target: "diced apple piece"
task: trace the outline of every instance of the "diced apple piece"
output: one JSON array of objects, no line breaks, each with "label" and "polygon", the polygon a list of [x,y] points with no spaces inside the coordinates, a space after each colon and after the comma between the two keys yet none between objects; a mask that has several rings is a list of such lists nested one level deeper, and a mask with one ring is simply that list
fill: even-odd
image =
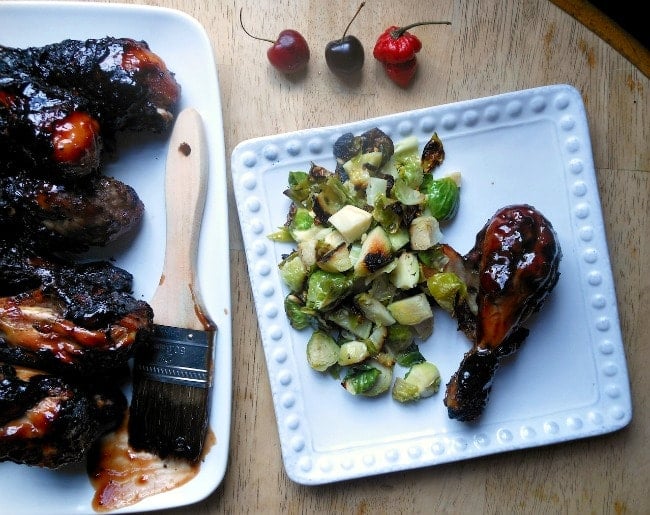
[{"label": "diced apple piece", "polygon": [[425,294],[420,292],[420,294],[395,301],[387,305],[388,310],[398,323],[405,325],[414,326],[434,316]]},{"label": "diced apple piece", "polygon": [[405,290],[413,288],[418,284],[420,275],[420,269],[417,257],[413,252],[404,252],[397,258],[397,265],[394,270],[390,273],[390,281],[398,288]]},{"label": "diced apple piece", "polygon": [[329,217],[329,222],[343,237],[347,243],[352,243],[358,239],[367,231],[371,224],[372,220],[372,214],[355,206],[348,204]]},{"label": "diced apple piece", "polygon": [[437,243],[442,240],[442,234],[440,230],[438,221],[434,217],[425,215],[414,218],[409,227],[409,232],[412,249],[417,251],[422,250],[427,250]]},{"label": "diced apple piece", "polygon": [[377,271],[390,263],[394,258],[392,252],[392,247],[389,238],[384,230],[381,226],[377,226],[369,232],[362,244],[360,254],[354,268],[354,274],[358,277],[365,277]]}]

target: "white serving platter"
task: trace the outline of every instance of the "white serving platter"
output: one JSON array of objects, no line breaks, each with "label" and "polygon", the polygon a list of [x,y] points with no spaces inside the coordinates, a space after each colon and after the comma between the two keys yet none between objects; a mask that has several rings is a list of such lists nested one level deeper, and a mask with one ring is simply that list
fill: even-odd
[{"label": "white serving platter", "polygon": [[[618,430],[629,423],[632,413],[628,375],[584,105],[579,91],[568,85],[554,85],[406,112],[330,127],[316,128],[244,141],[233,150],[231,164],[235,194],[272,393],[285,468],[291,479],[301,484],[314,485],[444,463],[582,438]],[[271,242],[266,236],[285,223],[289,200],[283,195],[289,170],[309,170],[311,162],[333,169],[332,143],[344,132],[359,133],[378,126],[395,141],[415,134],[422,147],[435,130],[443,141],[446,157],[436,176],[458,171],[462,174],[461,201],[457,217],[442,228],[444,240],[463,254],[473,246],[476,234],[497,209],[510,204],[530,203],[550,219],[558,234],[563,253],[560,281],[540,313],[526,323],[531,333],[520,350],[497,370],[488,406],[478,422],[466,423],[449,419],[443,401],[445,386],[471,344],[446,314],[436,311],[433,335],[419,346],[422,354],[440,368],[443,384],[439,394],[412,405],[397,404],[390,395],[372,399],[352,396],[329,376],[311,370],[306,361],[305,347],[311,331],[296,331],[287,323],[282,304],[287,291],[279,276],[277,264],[293,247],[289,244]]]},{"label": "white serving platter", "polygon": [[[196,477],[181,487],[146,499],[135,505],[117,510],[113,513],[139,512],[181,506],[200,501],[214,491],[224,478],[227,467],[230,435],[232,384],[232,358],[228,221],[225,156],[221,104],[217,70],[211,44],[205,30],[195,19],[180,11],[136,5],[70,2],[1,2],[0,7],[0,44],[15,47],[36,46],[60,41],[67,38],[82,39],[112,36],[145,40],[175,74],[183,90],[179,108],[194,107],[202,115],[209,147],[210,171],[208,190],[199,246],[198,269],[199,284],[208,314],[218,327],[214,357],[215,369],[209,426],[216,440],[206,456]],[[149,300],[160,280],[165,242],[164,168],[168,137],[129,140],[122,143],[116,159],[107,165],[105,172],[133,186],[145,204],[145,217],[141,227],[132,239],[94,253],[95,257],[112,258],[117,265],[134,274],[134,297]],[[14,515],[31,514],[65,515],[95,513],[91,505],[94,492],[83,465],[52,471],[0,462],[2,512]]]}]

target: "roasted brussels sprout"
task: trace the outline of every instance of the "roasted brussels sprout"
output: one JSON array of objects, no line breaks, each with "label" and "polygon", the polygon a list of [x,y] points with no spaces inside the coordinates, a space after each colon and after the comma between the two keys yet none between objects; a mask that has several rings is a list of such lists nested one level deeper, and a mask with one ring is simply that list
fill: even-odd
[{"label": "roasted brussels sprout", "polygon": [[328,272],[321,270],[316,270],[309,276],[306,297],[306,306],[311,309],[318,310],[326,310],[332,308],[338,303],[351,291],[352,281],[348,276],[342,273]]},{"label": "roasted brussels sprout", "polygon": [[301,300],[296,295],[290,294],[285,297],[284,308],[289,322],[292,327],[298,330],[302,330],[315,324],[315,320],[311,310],[306,309]]},{"label": "roasted brussels sprout", "polygon": [[310,366],[315,370],[322,372],[337,364],[339,357],[340,348],[334,339],[327,332],[320,330],[316,330],[311,336],[307,344],[307,359]]},{"label": "roasted brussels sprout", "polygon": [[376,360],[370,360],[365,364],[353,367],[348,371],[341,384],[350,393],[354,395],[376,396],[387,391],[392,383],[392,378],[393,372],[391,367],[385,366]]},{"label": "roasted brussels sprout", "polygon": [[439,179],[433,179],[432,175],[427,175],[423,181],[421,190],[426,198],[426,203],[431,215],[440,221],[445,221],[451,219],[456,215],[460,201],[460,193],[458,184],[454,177],[446,177]]},{"label": "roasted brussels sprout", "polygon": [[297,251],[294,251],[283,259],[278,265],[281,278],[293,293],[301,292],[307,276],[308,270]]},{"label": "roasted brussels sprout", "polygon": [[451,272],[442,272],[431,275],[427,280],[427,287],[429,292],[436,302],[447,312],[453,313],[456,305],[461,299],[466,299],[468,293],[466,284],[455,274]]},{"label": "roasted brussels sprout", "polygon": [[400,141],[394,148],[394,152],[386,166],[386,172],[392,175],[397,179],[401,180],[409,188],[417,190],[420,186],[422,182],[424,174],[421,162],[421,158],[418,152],[418,141],[415,135]]},{"label": "roasted brussels sprout", "polygon": [[393,386],[392,397],[399,402],[413,402],[430,396],[438,392],[441,381],[440,373],[437,367],[432,363],[424,361],[412,366],[404,378],[397,378]]}]

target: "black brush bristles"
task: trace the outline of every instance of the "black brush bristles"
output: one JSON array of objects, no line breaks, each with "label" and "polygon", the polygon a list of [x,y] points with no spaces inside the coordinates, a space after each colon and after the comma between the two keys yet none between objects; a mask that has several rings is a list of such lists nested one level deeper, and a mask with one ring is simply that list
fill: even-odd
[{"label": "black brush bristles", "polygon": [[208,428],[211,358],[213,333],[208,331],[195,331],[179,328],[156,325],[150,345],[136,355],[134,364],[133,391],[129,419],[129,443],[134,449],[153,453],[164,459],[169,456],[179,457],[194,462],[200,460]]}]

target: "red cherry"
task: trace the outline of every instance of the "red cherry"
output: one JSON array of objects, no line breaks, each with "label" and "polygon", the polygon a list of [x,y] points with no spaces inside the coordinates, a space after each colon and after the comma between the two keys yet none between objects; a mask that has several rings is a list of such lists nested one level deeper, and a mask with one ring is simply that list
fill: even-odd
[{"label": "red cherry", "polygon": [[281,31],[278,37],[275,41],[255,36],[249,33],[243,25],[242,16],[242,10],[240,10],[240,23],[245,33],[255,39],[273,44],[267,51],[267,57],[272,66],[284,73],[294,73],[305,68],[310,58],[310,53],[308,45],[303,36],[298,32],[292,29],[288,29]]},{"label": "red cherry", "polygon": [[267,56],[271,64],[279,70],[285,73],[294,73],[306,67],[310,57],[310,53],[308,45],[303,36],[298,32],[291,29],[280,31],[278,38],[267,51]]}]

